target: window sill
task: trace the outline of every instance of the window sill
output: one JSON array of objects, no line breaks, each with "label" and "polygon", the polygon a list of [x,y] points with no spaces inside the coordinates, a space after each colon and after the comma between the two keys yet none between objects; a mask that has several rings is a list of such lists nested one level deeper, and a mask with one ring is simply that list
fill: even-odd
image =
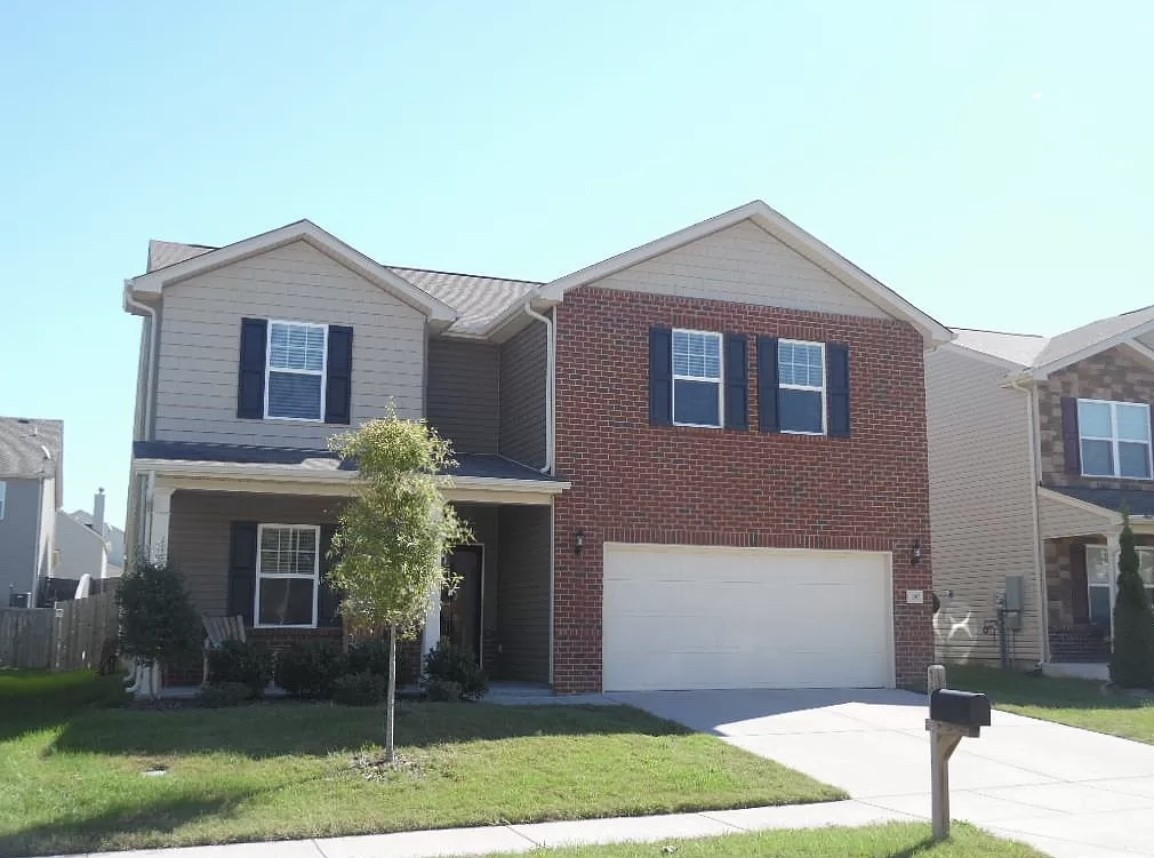
[{"label": "window sill", "polygon": [[285,422],[294,423],[321,424],[325,422],[323,418],[303,418],[283,417],[267,415],[259,419],[263,421]]},{"label": "window sill", "polygon": [[262,624],[257,624],[250,627],[256,630],[315,630],[321,628],[315,624],[311,625],[294,625]]}]

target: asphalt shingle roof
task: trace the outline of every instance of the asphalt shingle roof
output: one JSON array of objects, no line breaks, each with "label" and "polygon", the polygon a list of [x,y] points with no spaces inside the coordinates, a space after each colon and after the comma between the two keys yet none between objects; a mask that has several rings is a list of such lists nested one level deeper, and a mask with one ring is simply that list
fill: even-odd
[{"label": "asphalt shingle roof", "polygon": [[30,418],[0,417],[0,478],[31,478],[45,476],[55,476],[59,470],[63,439],[63,422],[58,420],[47,420]]},{"label": "asphalt shingle roof", "polygon": [[1093,488],[1048,486],[1049,489],[1075,499],[1114,511],[1120,511],[1125,507],[1134,516],[1154,516],[1154,492],[1138,490],[1132,491]]}]

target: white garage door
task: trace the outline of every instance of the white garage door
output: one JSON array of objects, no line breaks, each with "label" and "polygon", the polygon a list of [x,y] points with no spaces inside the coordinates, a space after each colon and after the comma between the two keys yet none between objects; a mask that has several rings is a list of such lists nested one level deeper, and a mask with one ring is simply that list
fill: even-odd
[{"label": "white garage door", "polygon": [[888,555],[877,553],[646,545],[608,544],[604,555],[604,685],[606,690],[761,688],[882,687],[893,685]]}]

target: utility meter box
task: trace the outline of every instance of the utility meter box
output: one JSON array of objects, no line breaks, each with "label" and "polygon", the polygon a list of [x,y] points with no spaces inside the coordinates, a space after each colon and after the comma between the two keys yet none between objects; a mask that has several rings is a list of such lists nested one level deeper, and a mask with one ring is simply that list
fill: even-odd
[{"label": "utility meter box", "polygon": [[1005,576],[1004,607],[1006,614],[1006,623],[1012,631],[1020,631],[1022,627],[1022,617],[1024,609],[1024,576]]}]

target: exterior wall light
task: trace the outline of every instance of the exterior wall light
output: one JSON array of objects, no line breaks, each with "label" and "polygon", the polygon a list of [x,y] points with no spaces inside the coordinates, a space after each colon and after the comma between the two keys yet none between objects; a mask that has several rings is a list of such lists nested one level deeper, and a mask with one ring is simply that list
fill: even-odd
[{"label": "exterior wall light", "polygon": [[574,554],[579,557],[583,552],[585,537],[585,533],[583,529],[579,529],[575,532],[574,539]]},{"label": "exterior wall light", "polygon": [[921,561],[923,554],[922,547],[920,541],[914,541],[911,551],[911,565],[917,565]]}]

